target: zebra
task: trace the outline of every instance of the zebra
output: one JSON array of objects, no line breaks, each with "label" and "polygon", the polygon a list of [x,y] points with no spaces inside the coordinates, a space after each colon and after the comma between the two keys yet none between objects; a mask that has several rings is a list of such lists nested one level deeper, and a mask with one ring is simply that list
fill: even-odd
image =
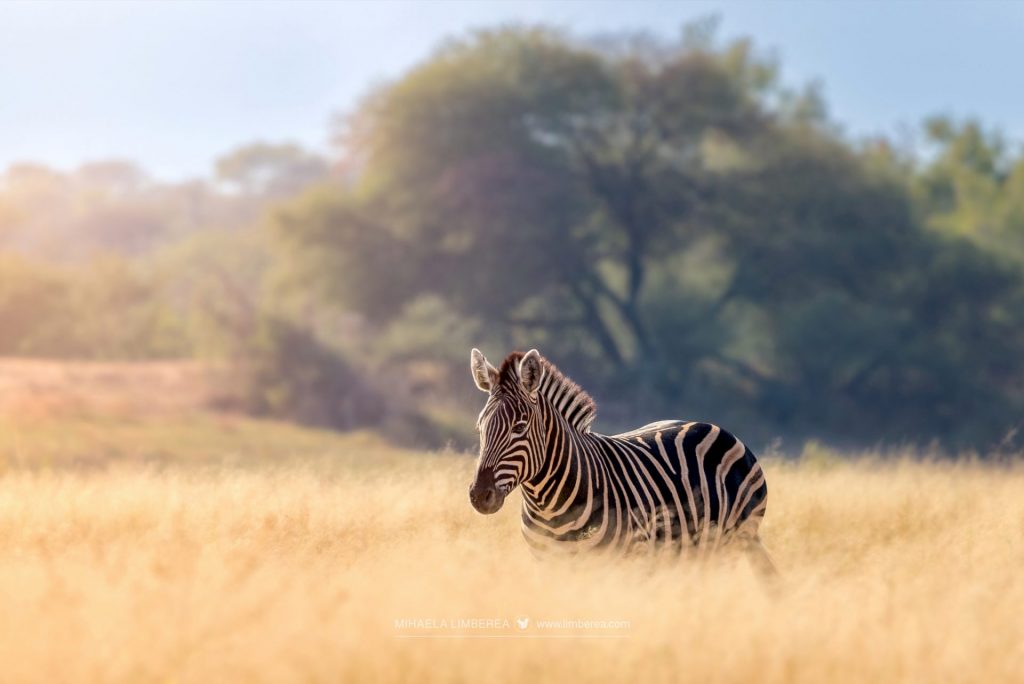
[{"label": "zebra", "polygon": [[656,551],[663,549],[700,555],[723,546],[736,544],[749,553],[754,566],[770,575],[776,570],[757,533],[766,510],[767,490],[764,474],[753,452],[730,433],[713,424],[670,420],[652,423],[632,431],[609,436],[590,431],[597,412],[594,399],[534,349],[526,353],[512,352],[496,370],[475,347],[471,352],[471,369],[476,386],[489,395],[477,421],[481,452],[468,498],[479,513],[492,515],[502,508],[506,496],[518,486],[522,488],[521,531],[528,545],[539,554],[601,550],[625,554],[641,549]]}]

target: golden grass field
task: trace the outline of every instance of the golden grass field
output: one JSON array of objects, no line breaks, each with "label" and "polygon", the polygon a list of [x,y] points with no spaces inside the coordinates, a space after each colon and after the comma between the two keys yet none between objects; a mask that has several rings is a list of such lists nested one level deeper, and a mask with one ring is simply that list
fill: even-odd
[{"label": "golden grass field", "polygon": [[[782,573],[779,582],[767,585],[743,560],[726,558],[699,564],[640,559],[617,563],[536,561],[519,536],[515,495],[496,517],[475,514],[465,495],[475,464],[464,454],[412,453],[367,434],[340,435],[178,407],[145,415],[80,413],[76,411],[6,412],[0,421],[0,659],[3,682],[225,682],[504,681],[1010,682],[1024,677],[1024,468],[1012,465],[816,457],[765,460],[771,498],[762,534]],[[542,627],[546,620],[620,621],[613,627]]]}]

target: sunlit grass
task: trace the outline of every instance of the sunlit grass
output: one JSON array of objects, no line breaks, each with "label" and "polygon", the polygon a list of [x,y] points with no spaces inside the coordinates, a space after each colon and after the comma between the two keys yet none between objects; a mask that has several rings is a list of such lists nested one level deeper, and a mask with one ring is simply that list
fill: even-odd
[{"label": "sunlit grass", "polygon": [[230,465],[244,468],[318,460],[359,469],[386,465],[413,452],[396,448],[371,432],[340,433],[301,427],[288,423],[198,412],[194,414],[132,418],[119,416],[18,418],[0,417],[0,468],[27,468],[66,467],[106,469],[113,465],[146,464],[155,466]]},{"label": "sunlit grass", "polygon": [[[621,680],[750,681],[1010,681],[1024,670],[1024,585],[1018,575],[1024,560],[1024,472],[1020,468],[934,462],[767,463],[771,500],[763,535],[783,574],[780,583],[766,586],[743,562],[729,559],[703,564],[542,562],[532,559],[519,535],[515,496],[496,517],[478,516],[465,497],[474,462],[466,456],[403,453],[368,435],[340,436],[286,426],[204,417],[165,423],[134,422],[86,425],[3,426],[1,449],[9,466],[0,479],[0,649],[5,681],[588,681]],[[112,459],[93,468],[29,467],[33,452],[60,463],[60,452],[75,443],[83,453],[104,444]],[[509,620],[508,628],[396,628],[395,620],[451,621],[475,618]],[[543,629],[537,623],[549,619],[629,621],[626,629]],[[129,454],[166,453],[156,466]],[[7,458],[14,441],[23,449],[18,464]],[[513,620],[529,617],[529,626],[522,631]]]}]

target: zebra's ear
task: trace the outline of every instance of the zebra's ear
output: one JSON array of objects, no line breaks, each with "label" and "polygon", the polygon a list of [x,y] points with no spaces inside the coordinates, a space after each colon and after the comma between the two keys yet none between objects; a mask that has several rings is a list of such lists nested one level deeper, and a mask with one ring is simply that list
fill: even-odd
[{"label": "zebra's ear", "polygon": [[536,349],[532,349],[524,355],[520,361],[518,369],[520,381],[523,387],[531,397],[535,397],[540,385],[544,371],[539,353]]},{"label": "zebra's ear", "polygon": [[498,372],[486,359],[482,353],[474,347],[471,352],[471,372],[476,385],[481,391],[489,393],[497,383],[498,377]]}]

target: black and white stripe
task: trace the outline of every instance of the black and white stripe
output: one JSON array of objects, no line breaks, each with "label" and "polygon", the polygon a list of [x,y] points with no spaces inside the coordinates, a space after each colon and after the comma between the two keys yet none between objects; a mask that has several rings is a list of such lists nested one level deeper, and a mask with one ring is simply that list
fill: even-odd
[{"label": "black and white stripe", "polygon": [[766,511],[767,491],[764,474],[753,453],[738,438],[714,425],[699,422],[663,421],[610,437],[590,431],[597,410],[592,398],[536,352],[510,354],[498,371],[473,349],[472,368],[477,385],[490,395],[477,423],[481,439],[480,461],[469,497],[479,512],[494,513],[516,486],[522,486],[522,533],[531,547],[543,551],[670,549],[699,553],[739,541],[766,570],[772,565],[758,538],[758,527]]}]

